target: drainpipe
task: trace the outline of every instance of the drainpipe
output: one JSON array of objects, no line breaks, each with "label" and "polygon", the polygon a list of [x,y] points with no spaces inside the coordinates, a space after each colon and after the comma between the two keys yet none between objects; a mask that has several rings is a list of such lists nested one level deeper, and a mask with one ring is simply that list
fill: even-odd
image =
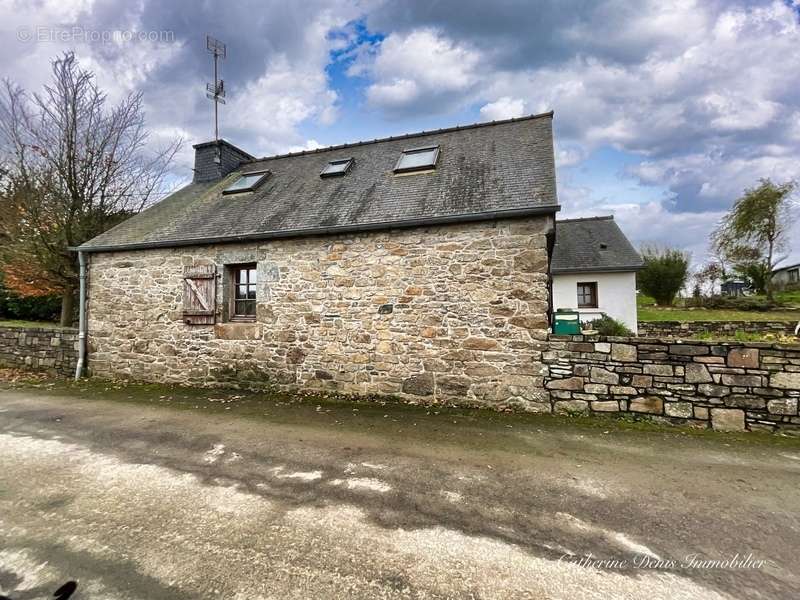
[{"label": "drainpipe", "polygon": [[84,367],[86,356],[86,256],[84,252],[78,250],[79,266],[79,338],[78,359],[76,367],[75,376],[76,381],[81,378]]}]

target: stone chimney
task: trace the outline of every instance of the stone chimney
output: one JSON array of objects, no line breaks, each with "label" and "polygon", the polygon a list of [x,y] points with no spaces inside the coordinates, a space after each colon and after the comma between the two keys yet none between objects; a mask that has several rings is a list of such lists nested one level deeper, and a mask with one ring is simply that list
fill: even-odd
[{"label": "stone chimney", "polygon": [[210,181],[221,178],[233,171],[243,162],[253,160],[253,156],[224,140],[218,140],[197,144],[193,146],[195,150],[194,175],[193,182],[201,182]]}]

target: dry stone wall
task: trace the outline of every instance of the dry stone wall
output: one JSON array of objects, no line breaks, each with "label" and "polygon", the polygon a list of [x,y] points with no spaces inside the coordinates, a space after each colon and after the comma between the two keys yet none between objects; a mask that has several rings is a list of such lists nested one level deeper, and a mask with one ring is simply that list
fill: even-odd
[{"label": "dry stone wall", "polygon": [[45,371],[64,376],[74,376],[78,354],[78,332],[73,329],[51,328],[36,328],[0,327],[0,365],[8,367]]},{"label": "dry stone wall", "polygon": [[[677,321],[645,322],[639,321],[638,326],[639,335],[646,337],[670,337],[681,338],[701,334],[713,334],[723,336],[734,336],[737,331],[762,334],[771,333],[777,335],[790,335],[794,333],[798,321],[699,321],[685,322]],[[798,320],[800,320],[800,312],[798,312]]]},{"label": "dry stone wall", "polygon": [[780,430],[800,432],[800,346],[760,343],[736,343],[685,341],[639,338],[602,338],[578,336],[551,336],[549,349],[542,356],[550,372],[546,382],[556,412],[633,413],[660,417],[676,422],[723,430]]},{"label": "dry stone wall", "polygon": [[[551,410],[541,357],[547,343],[548,274],[547,235],[553,228],[552,217],[542,217],[337,236],[297,238],[255,243],[91,254],[88,297],[89,367],[92,374],[198,385],[239,385],[244,387],[295,386],[346,393],[384,394],[428,402],[442,401],[539,411]],[[182,318],[183,273],[186,268],[212,264],[221,275],[229,264],[257,262],[258,298],[256,323],[226,323],[226,278],[218,277],[216,325],[187,325]]]}]

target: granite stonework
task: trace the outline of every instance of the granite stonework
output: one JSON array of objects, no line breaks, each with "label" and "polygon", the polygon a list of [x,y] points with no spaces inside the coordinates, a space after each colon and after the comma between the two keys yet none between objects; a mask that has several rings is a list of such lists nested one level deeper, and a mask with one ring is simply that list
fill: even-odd
[{"label": "granite stonework", "polygon": [[47,372],[65,376],[73,376],[76,368],[78,355],[78,334],[76,330],[63,328],[44,328],[0,327],[0,366]]},{"label": "granite stonework", "polygon": [[[548,274],[547,235],[554,229],[552,216],[345,235],[282,239],[249,243],[90,254],[88,296],[89,368],[93,375],[196,385],[319,389],[332,392],[389,395],[426,402],[449,402],[533,411],[551,411],[541,358],[547,342]],[[187,325],[182,318],[183,270],[209,264],[217,266],[216,325]],[[226,323],[225,265],[257,262],[258,276],[256,323]]]},{"label": "granite stonework", "polygon": [[[698,321],[686,322],[680,321],[638,322],[638,331],[640,336],[647,337],[669,337],[682,338],[697,335],[718,335],[728,337],[732,337],[738,332],[764,334],[773,334],[777,336],[793,334],[798,321]],[[800,311],[797,318],[800,320]]]},{"label": "granite stonework", "polygon": [[653,416],[671,421],[725,431],[762,430],[800,433],[800,346],[783,344],[688,341],[648,338],[602,338],[586,336],[550,336],[549,349],[541,356],[549,371],[545,385],[550,392],[555,412],[573,412],[630,413]]}]

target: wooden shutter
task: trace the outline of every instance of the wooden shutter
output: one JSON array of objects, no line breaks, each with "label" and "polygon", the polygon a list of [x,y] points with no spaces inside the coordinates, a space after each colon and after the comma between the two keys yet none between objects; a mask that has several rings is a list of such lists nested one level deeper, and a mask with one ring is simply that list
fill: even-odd
[{"label": "wooden shutter", "polygon": [[215,265],[199,266],[186,268],[184,275],[183,302],[183,319],[185,323],[192,325],[206,325],[215,323],[216,303],[216,280]]}]

